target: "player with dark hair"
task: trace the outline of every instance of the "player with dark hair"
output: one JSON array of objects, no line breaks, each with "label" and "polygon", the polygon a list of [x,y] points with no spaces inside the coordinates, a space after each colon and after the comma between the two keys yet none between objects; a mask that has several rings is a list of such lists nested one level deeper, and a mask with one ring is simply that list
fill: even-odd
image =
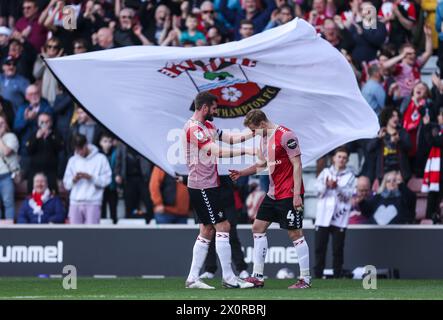
[{"label": "player with dark hair", "polygon": [[216,159],[224,157],[233,157],[247,154],[254,155],[253,150],[245,148],[241,149],[226,148],[220,147],[216,141],[220,140],[231,145],[245,141],[253,137],[253,132],[231,134],[219,130],[212,124],[213,118],[217,111],[217,97],[208,92],[200,92],[194,100],[195,112],[185,125],[185,140],[186,159],[189,170],[188,185],[191,202],[196,212],[200,225],[200,232],[193,249],[193,257],[190,272],[185,284],[186,288],[207,289],[215,289],[200,280],[199,275],[208,252],[209,245],[215,232],[216,250],[222,269],[223,278],[222,285],[226,288],[251,288],[253,284],[240,279],[233,272],[231,264],[231,249],[229,238],[230,224],[226,219],[220,199],[220,184],[218,175]]}]

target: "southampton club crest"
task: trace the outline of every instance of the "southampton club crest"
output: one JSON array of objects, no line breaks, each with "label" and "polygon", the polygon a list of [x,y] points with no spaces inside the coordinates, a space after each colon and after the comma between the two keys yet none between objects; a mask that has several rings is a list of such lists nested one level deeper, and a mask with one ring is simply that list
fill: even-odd
[{"label": "southampton club crest", "polygon": [[[249,59],[225,58],[208,58],[210,59],[186,60],[179,63],[167,63],[159,72],[171,78],[176,78],[182,74],[185,73],[198,92],[204,91],[208,91],[218,97],[218,117],[223,118],[232,118],[244,116],[249,110],[262,108],[275,98],[280,90],[280,88],[264,85],[260,85],[249,80],[247,74],[248,69],[256,67],[257,62]],[[190,110],[194,109],[193,102]]]}]

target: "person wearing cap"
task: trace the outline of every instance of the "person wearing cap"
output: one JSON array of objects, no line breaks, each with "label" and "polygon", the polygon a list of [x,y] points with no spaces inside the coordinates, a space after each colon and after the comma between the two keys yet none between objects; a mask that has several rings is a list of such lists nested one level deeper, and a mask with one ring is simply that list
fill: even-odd
[{"label": "person wearing cap", "polygon": [[26,89],[29,85],[29,81],[25,78],[17,73],[17,60],[12,57],[8,56],[2,63],[2,68],[3,72],[0,76],[0,93],[4,99],[9,100],[12,104],[15,112],[20,105],[24,103],[25,99],[25,95]]},{"label": "person wearing cap", "polygon": [[0,59],[2,59],[7,56],[9,41],[12,31],[8,28],[4,26],[0,26]]}]

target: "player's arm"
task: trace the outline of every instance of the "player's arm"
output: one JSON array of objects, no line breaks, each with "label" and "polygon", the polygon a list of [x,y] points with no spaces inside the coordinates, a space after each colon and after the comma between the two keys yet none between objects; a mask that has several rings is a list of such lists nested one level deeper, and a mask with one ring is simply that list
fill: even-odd
[{"label": "player's arm", "polygon": [[230,174],[229,175],[232,180],[235,181],[239,178],[243,176],[247,176],[257,174],[265,170],[267,166],[266,160],[265,162],[258,162],[251,166],[242,170],[229,170]]},{"label": "player's arm", "polygon": [[294,208],[297,208],[302,206],[303,205],[301,196],[302,176],[302,169],[301,156],[299,155],[297,156],[291,157],[290,160],[293,166],[294,191],[294,195],[293,202]]},{"label": "player's arm", "polygon": [[216,155],[220,158],[228,158],[246,155],[249,155],[254,156],[256,152],[255,152],[253,148],[241,147],[243,148],[223,147],[222,147],[217,144],[213,142],[208,142],[201,147],[201,149],[207,152],[211,151],[211,154]]},{"label": "player's arm", "polygon": [[251,130],[247,129],[242,132],[238,133],[230,133],[220,130],[218,135],[220,140],[228,144],[234,144],[241,143],[250,139],[254,137],[254,133]]}]

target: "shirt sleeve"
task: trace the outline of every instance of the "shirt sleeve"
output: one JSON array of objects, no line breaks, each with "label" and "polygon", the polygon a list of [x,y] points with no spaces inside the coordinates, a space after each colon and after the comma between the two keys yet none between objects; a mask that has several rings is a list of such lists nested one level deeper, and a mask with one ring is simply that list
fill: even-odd
[{"label": "shirt sleeve", "polygon": [[211,142],[211,138],[206,135],[205,134],[204,130],[198,126],[191,126],[187,131],[186,135],[187,137],[187,142],[192,145],[197,145],[199,150],[200,149],[207,144]]},{"label": "shirt sleeve", "polygon": [[282,135],[281,142],[282,147],[286,150],[287,153],[289,158],[302,155],[301,154],[298,139],[295,134],[291,131],[288,131]]},{"label": "shirt sleeve", "polygon": [[7,134],[3,136],[5,137],[3,138],[5,145],[16,153],[18,152],[19,147],[19,143],[17,138],[14,134],[10,133]]}]

